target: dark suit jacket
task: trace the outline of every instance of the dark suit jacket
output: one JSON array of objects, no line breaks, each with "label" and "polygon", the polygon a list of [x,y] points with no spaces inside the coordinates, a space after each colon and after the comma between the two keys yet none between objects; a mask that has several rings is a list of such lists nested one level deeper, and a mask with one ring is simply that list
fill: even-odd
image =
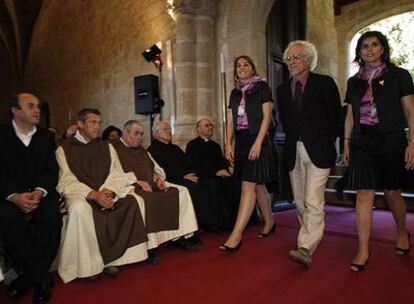
[{"label": "dark suit jacket", "polygon": [[298,140],[302,141],[314,165],[320,168],[329,168],[334,166],[336,157],[336,151],[334,145],[334,141],[339,132],[339,127],[342,123],[341,114],[341,106],[339,94],[337,87],[333,79],[329,76],[312,73],[310,73],[303,93],[302,104],[302,108],[300,114],[296,109],[291,91],[291,78],[286,82],[280,85],[277,91],[277,98],[281,120],[286,135],[284,153],[287,166],[290,171],[294,169],[296,157],[296,143]]},{"label": "dark suit jacket", "polygon": [[[407,70],[389,64],[385,73],[372,81],[373,93],[379,120],[379,128],[382,133],[400,132],[407,127],[407,123],[403,108],[401,101],[401,97],[414,94],[414,89],[413,80],[410,74]],[[353,119],[354,120],[352,137],[360,136],[360,110],[361,100],[368,87],[368,82],[355,75],[348,80],[345,102],[352,105]]]},{"label": "dark suit jacket", "polygon": [[188,143],[186,147],[186,152],[189,156],[198,176],[203,177],[215,177],[217,172],[222,169],[228,170],[228,162],[224,157],[220,145],[214,141],[210,140],[206,142],[203,138],[199,136]]},{"label": "dark suit jacket", "polygon": [[58,181],[58,167],[55,155],[55,143],[53,134],[45,129],[38,127],[36,132],[33,136],[29,146],[27,148],[17,136],[11,124],[0,126],[0,200],[4,200],[11,194],[32,191],[38,186],[44,189],[49,193],[54,192]]}]

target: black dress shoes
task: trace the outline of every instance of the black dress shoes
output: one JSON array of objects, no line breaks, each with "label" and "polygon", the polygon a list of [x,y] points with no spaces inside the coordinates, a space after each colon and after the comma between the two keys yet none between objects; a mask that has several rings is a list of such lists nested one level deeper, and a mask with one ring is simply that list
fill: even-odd
[{"label": "black dress shoes", "polygon": [[368,257],[364,264],[360,264],[352,263],[350,265],[350,270],[354,272],[361,272],[365,270],[365,266],[368,264],[371,254],[370,252],[368,256]]},{"label": "black dress shoes", "polygon": [[30,285],[30,281],[24,276],[22,275],[12,281],[10,285],[8,286],[7,291],[9,297],[12,302],[16,302],[20,300],[29,288],[31,284]]},{"label": "black dress shoes", "polygon": [[402,256],[407,255],[410,253],[410,242],[411,236],[410,238],[410,233],[411,232],[407,231],[408,243],[408,248],[401,248],[397,246],[395,248],[395,254]]},{"label": "black dress shoes", "polygon": [[273,225],[270,230],[266,233],[260,233],[258,236],[258,238],[267,238],[270,234],[274,234],[275,232],[276,227],[276,223],[273,223]]},{"label": "black dress shoes", "polygon": [[169,245],[172,247],[181,249],[185,251],[194,251],[198,248],[196,246],[185,239],[185,238],[182,237],[174,241],[170,241]]},{"label": "black dress shoes", "polygon": [[186,240],[192,244],[196,246],[200,246],[202,243],[202,239],[196,234],[193,235],[193,236],[187,239]]},{"label": "black dress shoes", "polygon": [[238,244],[234,247],[230,247],[224,244],[220,245],[219,248],[222,251],[228,253],[234,253],[236,252],[241,248],[242,244],[242,240],[240,240]]},{"label": "black dress shoes", "polygon": [[147,263],[152,265],[156,265],[159,264],[160,260],[160,259],[156,251],[156,249],[151,249],[149,250],[148,251],[148,256]]},{"label": "black dress shoes", "polygon": [[38,282],[34,285],[33,298],[33,304],[44,304],[48,303],[51,297],[53,284],[53,281],[49,274],[47,274]]}]

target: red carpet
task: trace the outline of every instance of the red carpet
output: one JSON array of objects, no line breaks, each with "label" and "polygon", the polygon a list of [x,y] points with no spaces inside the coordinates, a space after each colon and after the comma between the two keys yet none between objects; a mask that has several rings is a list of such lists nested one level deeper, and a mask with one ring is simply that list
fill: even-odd
[{"label": "red carpet", "polygon": [[[376,211],[373,230],[373,239],[371,248],[372,256],[369,264],[363,273],[354,273],[348,270],[348,266],[355,252],[356,246],[353,209],[327,207],[327,220],[325,237],[313,260],[313,265],[309,270],[288,261],[288,251],[296,246],[297,225],[294,210],[276,214],[278,224],[276,234],[267,239],[261,240],[256,237],[261,227],[250,227],[245,236],[243,245],[239,252],[231,256],[219,252],[218,245],[225,240],[225,236],[203,234],[203,246],[195,253],[183,252],[162,247],[159,251],[161,262],[158,266],[151,266],[143,263],[121,267],[119,278],[102,277],[96,281],[77,280],[64,286],[55,274],[56,285],[51,303],[120,303],[198,303],[224,303],[229,304],[250,303],[412,303],[414,296],[414,260],[413,256],[399,257],[393,253],[394,228],[391,216],[387,211]],[[414,231],[414,214],[410,214],[408,220],[410,230]],[[0,291],[0,303],[7,303],[3,287]],[[30,303],[29,294],[21,303]]]}]

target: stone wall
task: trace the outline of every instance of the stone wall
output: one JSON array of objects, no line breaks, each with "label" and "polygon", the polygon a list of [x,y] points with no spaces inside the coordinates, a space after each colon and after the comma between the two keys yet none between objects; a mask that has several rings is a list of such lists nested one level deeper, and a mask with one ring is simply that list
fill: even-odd
[{"label": "stone wall", "polygon": [[343,97],[346,89],[346,81],[349,76],[348,71],[354,55],[349,56],[349,47],[352,39],[355,34],[362,29],[367,26],[382,19],[414,10],[414,0],[364,0],[359,2],[343,7],[340,15],[335,17],[335,24],[338,40],[337,51],[338,49],[338,63],[340,91],[341,91]]},{"label": "stone wall", "polygon": [[318,64],[315,71],[320,73],[327,74],[337,79],[338,75],[337,64],[337,54],[336,50],[337,44],[337,37],[334,25],[334,16],[333,1],[317,0],[307,0],[307,39],[315,45],[318,51]]},{"label": "stone wall", "polygon": [[[267,77],[266,30],[267,19],[275,0],[139,0],[116,0],[95,1],[67,0],[64,5],[59,1],[45,0],[44,4],[34,31],[26,76],[27,81],[35,84],[51,107],[51,123],[62,130],[75,120],[75,114],[82,107],[97,107],[102,109],[104,126],[111,124],[121,126],[126,119],[137,118],[147,124],[148,118],[134,115],[133,76],[159,73],[151,63],[147,63],[141,55],[142,51],[158,41],[162,42],[164,65],[162,76],[162,95],[165,99],[164,118],[174,122],[176,142],[182,146],[195,135],[194,123],[200,116],[209,115],[216,125],[216,139],[221,142],[223,137],[224,105],[233,86],[232,61],[239,54],[249,54],[256,62],[259,74]],[[307,0],[308,39],[317,45],[319,53],[318,71],[337,77],[336,60],[336,35],[333,24],[333,1]]]},{"label": "stone wall", "polygon": [[175,22],[168,14],[166,0],[142,0],[138,1],[124,0],[85,1],[79,0],[66,0],[62,6],[62,1],[45,0],[33,33],[26,77],[27,82],[33,83],[51,106],[51,123],[63,131],[69,124],[74,122],[77,111],[83,107],[96,107],[102,110],[103,126],[111,124],[121,126],[128,119],[137,118],[147,125],[148,117],[134,115],[133,76],[148,74],[159,74],[153,63],[147,63],[140,53],[158,41],[167,41],[175,35]]}]

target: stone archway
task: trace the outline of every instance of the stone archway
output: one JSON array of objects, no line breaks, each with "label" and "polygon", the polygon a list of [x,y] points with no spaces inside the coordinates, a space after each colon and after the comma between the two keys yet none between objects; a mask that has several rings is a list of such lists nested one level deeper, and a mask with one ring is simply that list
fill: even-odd
[{"label": "stone archway", "polygon": [[217,21],[217,64],[220,65],[220,54],[224,54],[224,70],[227,76],[227,84],[229,88],[233,85],[232,68],[233,59],[239,55],[244,54],[251,56],[257,65],[259,74],[266,75],[267,64],[266,47],[266,29],[267,19],[273,5],[276,0],[246,1],[230,0],[232,1],[223,1],[219,3],[218,8],[219,15]]},{"label": "stone archway", "polygon": [[340,72],[338,76],[339,87],[343,97],[346,89],[346,81],[349,76],[348,73],[349,68],[352,59],[349,58],[349,48],[351,40],[358,31],[371,24],[380,20],[396,15],[405,13],[414,10],[414,1],[394,0],[374,1],[376,0],[365,0],[342,8],[342,12],[341,15],[335,18],[335,25],[337,30],[338,44],[338,69]]}]

